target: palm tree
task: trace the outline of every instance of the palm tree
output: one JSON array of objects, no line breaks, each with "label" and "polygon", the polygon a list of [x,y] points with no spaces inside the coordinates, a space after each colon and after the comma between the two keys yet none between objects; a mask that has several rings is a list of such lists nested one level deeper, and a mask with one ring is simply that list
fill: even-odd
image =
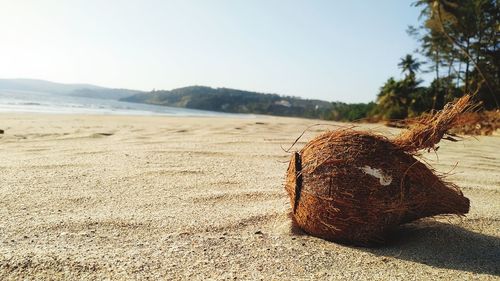
[{"label": "palm tree", "polygon": [[402,110],[405,106],[406,101],[402,87],[402,81],[397,81],[392,77],[387,80],[387,81],[381,88],[377,98],[377,102],[382,114],[384,119],[404,119],[407,115]]},{"label": "palm tree", "polygon": [[385,119],[403,119],[408,117],[409,109],[415,101],[415,94],[418,95],[419,89],[418,85],[421,83],[421,80],[416,80],[414,74],[410,74],[409,78],[397,81],[393,77],[389,78],[381,88],[377,98],[378,107],[381,111],[382,114]]},{"label": "palm tree", "polygon": [[420,68],[421,63],[410,54],[407,54],[406,56],[402,58],[400,63],[397,65],[402,69],[402,73],[407,71],[409,77],[414,77],[416,72],[418,72]]}]

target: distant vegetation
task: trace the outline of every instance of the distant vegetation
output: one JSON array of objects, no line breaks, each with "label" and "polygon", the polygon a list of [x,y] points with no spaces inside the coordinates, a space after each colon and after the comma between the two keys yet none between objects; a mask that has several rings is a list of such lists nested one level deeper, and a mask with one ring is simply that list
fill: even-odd
[{"label": "distant vegetation", "polygon": [[147,93],[140,93],[136,95],[122,99],[123,101],[144,103],[151,104],[205,110],[234,113],[248,113],[311,118],[344,121],[352,121],[362,119],[366,117],[366,113],[375,110],[376,103],[363,104],[350,104],[339,102],[330,102],[318,100],[310,100],[287,96],[282,96],[275,94],[267,94],[224,88],[213,88],[201,86],[192,86],[166,91],[154,91]]},{"label": "distant vegetation", "polygon": [[[314,118],[343,121],[364,120],[391,120],[417,116],[425,112],[442,109],[446,103],[467,93],[475,93],[475,98],[483,103],[485,109],[499,109],[500,89],[500,48],[498,35],[500,28],[500,11],[497,0],[418,0],[413,5],[421,10],[422,26],[408,27],[408,34],[420,42],[420,48],[402,58],[398,65],[405,75],[400,81],[392,77],[387,80],[380,89],[375,103],[348,104],[339,102],[328,102],[316,100],[309,100],[273,94],[264,94],[224,88],[216,89],[198,86],[181,88],[170,91],[154,91],[146,94],[142,93],[123,99],[127,101],[217,111],[239,113],[251,113]],[[418,78],[420,73],[434,73],[434,78],[428,87],[421,86],[422,80]]]},{"label": "distant vegetation", "polygon": [[267,94],[224,88],[213,88],[201,86],[192,86],[166,91],[154,91],[144,94],[139,94],[123,99],[124,101],[145,103],[159,105],[225,112],[236,113],[248,113],[303,117],[328,119],[331,116],[332,104],[328,102],[319,100],[308,100],[274,94]]}]

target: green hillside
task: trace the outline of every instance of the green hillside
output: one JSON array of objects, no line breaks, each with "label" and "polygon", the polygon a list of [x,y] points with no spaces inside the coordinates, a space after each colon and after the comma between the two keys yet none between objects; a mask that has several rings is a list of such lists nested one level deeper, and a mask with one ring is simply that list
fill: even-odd
[{"label": "green hillside", "polygon": [[215,88],[200,86],[191,86],[167,91],[154,91],[147,93],[142,93],[121,99],[123,101],[143,103],[158,105],[224,112],[235,113],[248,113],[315,118],[327,119],[331,119],[332,115],[333,104],[327,101],[302,99],[294,97],[260,93],[226,88]]}]

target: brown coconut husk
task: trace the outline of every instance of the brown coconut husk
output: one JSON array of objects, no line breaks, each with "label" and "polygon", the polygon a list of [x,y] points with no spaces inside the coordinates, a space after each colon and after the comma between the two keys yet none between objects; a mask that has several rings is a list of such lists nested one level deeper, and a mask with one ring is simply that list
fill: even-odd
[{"label": "brown coconut husk", "polygon": [[444,214],[464,215],[469,211],[469,201],[455,185],[444,180],[435,174],[434,170],[415,158],[419,150],[432,149],[445,135],[446,131],[456,124],[460,114],[470,109],[472,104],[469,96],[465,96],[454,103],[446,106],[442,111],[423,120],[410,130],[399,135],[394,140],[369,132],[342,129],[326,132],[314,138],[299,151],[294,153],[288,168],[285,188],[291,200],[293,218],[297,225],[309,234],[329,240],[344,243],[363,245],[384,242],[387,234],[400,224],[407,223],[421,218]]},{"label": "brown coconut husk", "polygon": [[[422,118],[415,120],[409,130],[402,133],[393,140],[393,143],[397,145],[402,149],[408,152],[413,153],[419,150],[426,149],[434,149],[436,144],[439,143],[446,133],[448,131],[454,127],[458,126],[464,122],[460,117],[464,113],[474,109],[477,106],[471,102],[471,96],[467,95],[452,103],[448,103],[443,110],[437,113],[423,116]],[[455,140],[451,138],[447,138],[450,140]]]}]

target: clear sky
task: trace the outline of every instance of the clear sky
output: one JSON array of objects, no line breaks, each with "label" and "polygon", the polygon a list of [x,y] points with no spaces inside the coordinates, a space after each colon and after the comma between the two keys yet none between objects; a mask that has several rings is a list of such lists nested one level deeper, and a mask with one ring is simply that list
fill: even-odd
[{"label": "clear sky", "polygon": [[376,0],[353,1],[329,0],[137,0],[0,0],[0,78],[34,78],[66,83],[89,83],[104,86],[145,90],[173,88],[194,85],[225,87],[332,101],[363,102],[374,100],[381,85],[391,76],[401,77],[397,66],[400,58],[414,50],[418,44],[404,32],[408,25],[417,23],[419,10],[409,5],[414,1],[398,0]]}]

